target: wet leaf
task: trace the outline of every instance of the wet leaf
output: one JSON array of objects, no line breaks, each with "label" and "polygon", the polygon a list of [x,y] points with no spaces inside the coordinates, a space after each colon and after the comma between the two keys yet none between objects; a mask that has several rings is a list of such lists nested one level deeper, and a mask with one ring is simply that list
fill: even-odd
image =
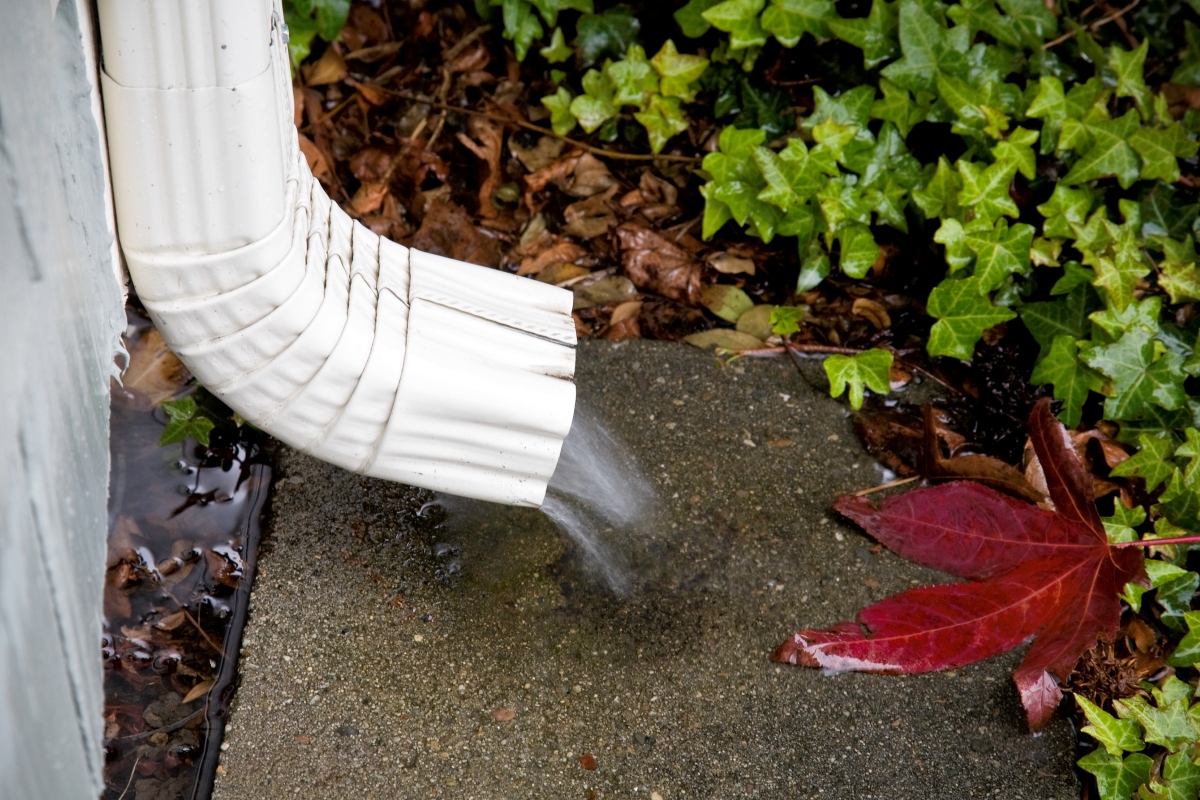
[{"label": "wet leaf", "polygon": [[752,308],[754,303],[742,290],[734,286],[718,284],[702,286],[700,295],[701,303],[715,315],[729,322],[737,322],[740,316]]},{"label": "wet leaf", "polygon": [[1042,726],[1053,713],[1062,695],[1054,679],[1066,680],[1082,652],[1118,631],[1121,607],[1118,593],[1125,583],[1146,581],[1140,552],[1110,547],[1094,503],[1092,479],[1045,400],[1041,400],[1030,417],[1030,434],[1057,511],[1049,512],[968,482],[950,483],[886,499],[878,510],[863,497],[840,497],[835,506],[900,556],[972,581],[910,590],[862,610],[856,620],[829,629],[800,631],[775,650],[774,660],[838,670],[907,673],[948,669],[982,660],[1036,637],[1014,677],[1033,730]]},{"label": "wet leaf", "polygon": [[597,62],[605,55],[619,57],[625,54],[630,46],[637,43],[637,35],[640,29],[640,23],[626,7],[615,6],[606,10],[601,14],[583,14],[576,24],[577,37],[576,42],[582,66],[588,66]]},{"label": "wet leaf", "polygon": [[597,769],[597,762],[594,756],[589,753],[585,753],[576,758],[582,768],[589,771],[593,771]]},{"label": "wet leaf", "polygon": [[156,406],[180,393],[185,380],[186,368],[170,350],[156,329],[151,328],[142,335],[130,349],[129,365],[122,377],[122,383],[125,388],[135,390],[145,396],[151,406]]},{"label": "wet leaf", "polygon": [[1132,754],[1123,759],[1102,750],[1097,750],[1077,762],[1079,766],[1095,776],[1101,800],[1129,800],[1137,789],[1148,781],[1153,762],[1149,757],[1140,753]]},{"label": "wet leaf", "polygon": [[862,407],[865,387],[879,394],[887,394],[890,390],[890,371],[894,358],[890,352],[876,348],[852,356],[832,355],[825,359],[824,368],[830,383],[830,396],[836,398],[849,389],[848,398],[852,409],[857,410]]},{"label": "wet leaf", "polygon": [[760,340],[765,340],[773,334],[772,316],[776,306],[768,304],[757,305],[745,312],[738,318],[736,327],[738,331],[749,334]]},{"label": "wet leaf", "polygon": [[1135,752],[1144,749],[1145,744],[1142,740],[1140,727],[1134,722],[1117,718],[1100,708],[1080,694],[1075,694],[1075,701],[1083,711],[1089,723],[1080,731],[1093,737],[1112,755],[1121,756],[1123,752]]},{"label": "wet leaf", "polygon": [[627,222],[616,228],[624,268],[631,281],[640,288],[674,299],[696,304],[700,298],[700,265],[689,253],[651,229],[634,222]]},{"label": "wet leaf", "polygon": [[540,136],[533,148],[525,148],[517,141],[517,137],[511,136],[509,140],[509,148],[512,153],[529,172],[535,172],[555,162],[561,156],[566,144],[562,140],[549,136]]},{"label": "wet leaf", "polygon": [[182,700],[180,704],[186,704],[205,696],[212,688],[214,684],[214,680],[205,680],[195,685]]},{"label": "wet leaf", "polygon": [[162,402],[161,406],[168,415],[169,420],[159,439],[159,445],[163,446],[179,442],[191,436],[201,446],[209,446],[209,434],[215,426],[214,422],[199,410],[193,397],[190,395],[175,401]]},{"label": "wet leaf", "polygon": [[490,713],[497,722],[507,722],[513,720],[517,714],[513,711],[506,708],[499,708]]},{"label": "wet leaf", "polygon": [[710,347],[732,351],[751,350],[763,347],[763,342],[750,334],[726,328],[717,328],[685,336],[684,342],[703,349]]},{"label": "wet leaf", "polygon": [[754,260],[734,256],[726,252],[718,252],[709,256],[707,263],[714,269],[724,274],[746,274],[754,277],[756,270]]}]

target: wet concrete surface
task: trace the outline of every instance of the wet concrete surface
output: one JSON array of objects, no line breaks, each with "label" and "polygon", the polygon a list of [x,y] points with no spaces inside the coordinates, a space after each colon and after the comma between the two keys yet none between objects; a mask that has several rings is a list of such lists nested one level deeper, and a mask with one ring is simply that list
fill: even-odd
[{"label": "wet concrete surface", "polygon": [[472,511],[419,510],[432,494],[347,473],[293,452],[285,452],[244,643],[241,685],[234,703],[214,796],[218,800],[285,798],[736,798],[1077,798],[1069,723],[1056,719],[1040,737],[1029,736],[1010,676],[1019,652],[954,672],[902,677],[853,674],[834,676],[768,662],[770,651],[795,629],[851,619],[858,608],[914,584],[947,580],[887,553],[872,554],[872,541],[827,511],[836,494],[879,484],[882,473],[859,447],[844,406],[818,393],[783,359],[743,360],[721,368],[711,354],[669,343],[586,343],[579,351],[580,404],[623,440],[655,489],[659,506],[638,531],[613,537],[634,587],[626,598],[610,593],[578,548],[538,511],[476,505]]}]

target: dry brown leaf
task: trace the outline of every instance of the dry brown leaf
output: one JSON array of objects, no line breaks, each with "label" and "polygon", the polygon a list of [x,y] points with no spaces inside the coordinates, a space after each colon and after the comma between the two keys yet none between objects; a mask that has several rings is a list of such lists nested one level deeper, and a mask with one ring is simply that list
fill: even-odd
[{"label": "dry brown leaf", "polygon": [[590,771],[596,770],[598,766],[595,757],[589,753],[585,753],[580,756],[577,759],[583,769]]},{"label": "dry brown leaf", "polygon": [[611,173],[606,165],[590,153],[586,153],[580,156],[573,172],[573,180],[567,190],[569,194],[578,197],[588,197],[608,189],[616,184],[616,180]]},{"label": "dry brown leaf", "polygon": [[756,271],[755,262],[751,259],[734,256],[727,252],[716,252],[708,256],[707,263],[714,269],[724,274],[746,274],[754,277]]},{"label": "dry brown leaf", "polygon": [[350,206],[353,212],[360,217],[375,211],[381,207],[388,192],[388,186],[384,183],[362,183],[351,200]]},{"label": "dry brown leaf", "polygon": [[610,325],[615,325],[623,321],[631,318],[635,318],[639,315],[643,305],[643,301],[639,300],[629,300],[618,305],[613,311],[610,318]]},{"label": "dry brown leaf", "polygon": [[483,266],[498,267],[500,256],[499,242],[476,227],[468,214],[442,194],[427,203],[421,225],[411,242],[411,246],[419,250]]},{"label": "dry brown leaf", "polygon": [[565,262],[560,262],[551,265],[540,271],[534,276],[536,280],[558,286],[590,274],[590,270],[584,267]]},{"label": "dry brown leaf", "polygon": [[614,186],[607,191],[569,205],[564,210],[564,219],[566,223],[564,230],[566,234],[585,239],[591,239],[606,233],[618,224],[618,220],[609,204],[618,187]]},{"label": "dry brown leaf", "polygon": [[609,303],[620,302],[634,298],[637,294],[637,289],[629,279],[622,275],[609,275],[600,277],[593,281],[581,282],[571,286],[574,294],[574,310],[579,310]]},{"label": "dry brown leaf", "polygon": [[508,722],[515,718],[516,714],[514,711],[506,708],[498,708],[492,712],[492,717],[499,722]]},{"label": "dry brown leaf", "polygon": [[789,439],[775,439],[768,441],[768,445],[774,448],[785,449],[794,446],[794,441]]},{"label": "dry brown leaf", "polygon": [[751,335],[728,328],[715,328],[709,330],[696,333],[684,337],[684,342],[703,349],[714,347],[723,350],[733,351],[752,350],[761,348],[764,343]]},{"label": "dry brown leaf", "polygon": [[451,73],[459,73],[474,72],[482,70],[489,64],[491,57],[486,47],[481,43],[477,43],[474,48],[457,56],[447,67]]},{"label": "dry brown leaf", "polygon": [[655,175],[651,170],[647,169],[642,174],[639,181],[639,190],[645,204],[663,204],[674,207],[678,198],[678,189],[674,184]]},{"label": "dry brown leaf", "polygon": [[879,303],[864,297],[859,297],[852,303],[852,313],[857,316],[863,317],[875,327],[881,330],[891,326],[891,319],[886,309]]},{"label": "dry brown leaf", "polygon": [[129,365],[122,380],[124,386],[143,395],[148,402],[147,408],[154,407],[176,396],[186,382],[186,368],[170,350],[157,330],[152,328],[144,333],[131,348]]},{"label": "dry brown leaf", "polygon": [[305,90],[301,87],[294,87],[293,92],[293,119],[294,125],[297,129],[301,127],[303,123],[303,117],[305,105]]},{"label": "dry brown leaf", "polygon": [[478,215],[488,219],[497,216],[498,212],[490,200],[501,180],[500,162],[503,140],[503,128],[490,120],[480,117],[471,117],[468,126],[474,140],[463,133],[456,134],[459,141],[481,160],[485,162],[488,172],[487,176],[482,182],[478,191],[479,206]]},{"label": "dry brown leaf", "polygon": [[[373,63],[397,52],[403,47],[403,43],[399,42],[386,42],[386,43],[358,49],[345,55],[345,60],[356,60],[368,63]],[[361,6],[356,6],[353,8],[358,8]]]},{"label": "dry brown leaf", "polygon": [[159,622],[155,623],[154,627],[163,630],[169,631],[174,630],[181,626],[186,620],[186,613],[181,610],[163,618]]},{"label": "dry brown leaf", "polygon": [[518,136],[509,136],[509,150],[530,173],[534,173],[553,163],[562,153],[565,148],[565,144],[562,140],[549,136],[543,136],[539,137],[535,146],[531,148],[525,148],[518,142]]},{"label": "dry brown leaf", "polygon": [[307,86],[316,86],[339,82],[347,76],[347,68],[344,60],[333,46],[328,46],[319,60],[310,66],[301,68]]},{"label": "dry brown leaf", "polygon": [[180,703],[186,704],[205,696],[212,688],[214,684],[213,680],[209,679],[196,684],[187,694]]},{"label": "dry brown leaf", "polygon": [[580,151],[576,150],[569,153],[565,156],[533,172],[525,178],[527,192],[526,200],[531,210],[535,210],[535,205],[532,201],[532,195],[543,190],[551,183],[565,189],[582,155]]},{"label": "dry brown leaf", "polygon": [[[385,41],[390,38],[388,26],[380,14],[366,5],[356,2],[350,9],[346,23],[339,37],[347,46],[356,50],[366,45]],[[397,51],[399,43],[388,43],[395,46]]]},{"label": "dry brown leaf", "polygon": [[700,287],[700,265],[691,255],[656,232],[642,225],[630,222],[619,226],[616,231],[622,254],[622,262],[626,272],[637,287],[695,305],[699,301]]},{"label": "dry brown leaf", "polygon": [[587,251],[579,245],[569,241],[562,241],[542,251],[536,256],[527,258],[522,261],[517,273],[522,276],[535,274],[554,263],[572,263],[588,255]]},{"label": "dry brown leaf", "polygon": [[298,134],[299,147],[305,158],[314,177],[323,183],[328,183],[332,177],[332,170],[328,160],[315,143],[304,134]]},{"label": "dry brown leaf", "polygon": [[383,105],[388,99],[388,95],[379,87],[371,83],[365,83],[357,81],[353,79],[346,80],[350,85],[354,86],[360,96],[369,104],[377,107]]},{"label": "dry brown leaf", "polygon": [[638,317],[634,316],[610,325],[603,335],[602,339],[614,341],[633,339],[637,339],[641,338],[641,331]]},{"label": "dry brown leaf", "polygon": [[1048,491],[1040,491],[1020,470],[995,457],[983,455],[966,455],[947,458],[942,456],[938,438],[938,427],[934,410],[927,404],[924,409],[924,453],[923,464],[926,477],[931,480],[973,480],[998,491],[1034,503],[1039,503],[1047,498]]}]

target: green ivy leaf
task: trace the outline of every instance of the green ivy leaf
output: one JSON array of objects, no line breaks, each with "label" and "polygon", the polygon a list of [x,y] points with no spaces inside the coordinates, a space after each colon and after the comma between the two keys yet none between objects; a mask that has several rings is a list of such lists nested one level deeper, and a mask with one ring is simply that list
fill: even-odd
[{"label": "green ivy leaf", "polygon": [[625,58],[617,62],[608,64],[604,71],[608,75],[616,89],[613,101],[616,106],[632,105],[644,111],[651,96],[659,91],[659,81],[658,74],[646,57],[645,50],[638,45],[630,45]]},{"label": "green ivy leaf", "polygon": [[605,10],[602,14],[584,13],[578,21],[576,28],[576,43],[580,56],[581,66],[590,66],[606,55],[619,58],[625,54],[630,46],[637,43],[640,23],[626,7],[615,6]]},{"label": "green ivy leaf", "polygon": [[1200,575],[1194,572],[1185,572],[1163,582],[1157,587],[1155,596],[1158,603],[1163,609],[1159,620],[1168,627],[1180,631],[1185,629],[1184,615],[1191,610],[1191,602],[1200,587]]},{"label": "green ivy leaf", "polygon": [[1060,135],[1064,124],[1068,119],[1079,122],[1094,108],[1103,104],[1110,92],[1101,79],[1096,77],[1075,85],[1069,91],[1065,91],[1061,80],[1057,77],[1044,75],[1039,78],[1039,90],[1026,112],[1029,117],[1042,118],[1041,153],[1048,154],[1056,148],[1066,149],[1060,141]]},{"label": "green ivy leaf", "polygon": [[791,48],[796,46],[804,34],[808,33],[815,39],[820,40],[829,38],[831,34],[826,22],[835,15],[832,0],[770,0],[770,4],[763,13],[761,19],[762,28],[769,34],[773,35],[785,47]]},{"label": "green ivy leaf", "polygon": [[1089,316],[1100,304],[1089,284],[1081,284],[1074,288],[1061,300],[1026,303],[1020,308],[1021,320],[1041,347],[1039,358],[1046,357],[1058,336],[1067,336],[1073,340],[1086,339],[1089,328]]},{"label": "green ivy leaf", "polygon": [[655,93],[650,99],[647,110],[633,113],[634,118],[644,126],[647,132],[653,154],[660,153],[670,138],[688,129],[688,122],[680,107],[680,99],[676,97],[665,97]]},{"label": "green ivy leaf", "polygon": [[996,325],[1014,318],[1016,314],[1007,308],[994,306],[980,285],[978,277],[959,280],[945,280],[931,292],[927,305],[928,313],[939,320],[933,326],[927,346],[928,353],[935,356],[944,355],[966,360],[972,357],[975,344],[986,330]]},{"label": "green ivy leaf", "polygon": [[804,317],[804,312],[802,308],[786,306],[776,306],[771,310],[770,320],[773,335],[787,336],[800,331],[800,323]]},{"label": "green ivy leaf", "polygon": [[825,359],[824,368],[830,382],[830,396],[835,398],[841,396],[849,386],[849,400],[851,407],[856,410],[861,408],[864,397],[864,386],[879,394],[887,394],[890,390],[890,370],[893,363],[893,355],[888,351],[875,348],[851,356],[831,355]]},{"label": "green ivy leaf", "polygon": [[617,108],[614,103],[615,87],[608,75],[593,69],[587,71],[582,80],[582,84],[586,94],[578,96],[571,101],[569,111],[577,120],[587,133],[591,133],[617,114]]},{"label": "green ivy leaf", "polygon": [[318,31],[316,21],[302,15],[296,11],[293,3],[284,3],[284,18],[289,30],[288,50],[294,75],[303,60],[308,57],[311,51],[311,44]]},{"label": "green ivy leaf", "polygon": [[1089,319],[1107,333],[1111,339],[1115,340],[1128,331],[1141,331],[1151,335],[1159,332],[1162,301],[1161,296],[1149,296],[1138,302],[1129,304],[1122,312],[1112,307],[1090,314]]},{"label": "green ivy leaf", "polygon": [[1176,646],[1172,654],[1165,659],[1167,664],[1177,667],[1191,667],[1200,661],[1200,611],[1189,611],[1184,614],[1185,623],[1188,628],[1188,632]]},{"label": "green ivy leaf", "polygon": [[851,224],[840,227],[838,237],[841,247],[839,266],[844,274],[855,279],[862,279],[878,258],[880,251],[868,226],[860,224]]},{"label": "green ivy leaf", "polygon": [[1121,117],[1110,121],[1099,120],[1086,125],[1095,143],[1083,153],[1063,180],[1076,185],[1112,175],[1116,176],[1122,188],[1129,188],[1138,178],[1140,166],[1137,154],[1127,141],[1140,127],[1137,113],[1131,110]]},{"label": "green ivy leaf", "polygon": [[758,195],[758,199],[776,206],[786,212],[794,206],[802,205],[815,195],[824,183],[827,175],[838,175],[836,164],[831,161],[823,163],[820,159],[812,157],[809,150],[802,140],[794,138],[789,140],[787,146],[778,154],[761,146],[755,149],[753,155],[755,162],[768,185]]},{"label": "green ivy leaf", "polygon": [[1183,478],[1185,483],[1194,485],[1200,477],[1200,431],[1189,426],[1184,432],[1187,440],[1178,447],[1175,453],[1176,458],[1186,459],[1187,463],[1183,470]]},{"label": "green ivy leaf", "polygon": [[[315,21],[316,33],[327,42],[332,42],[339,36],[347,21],[350,8],[350,0],[294,0],[290,4],[296,15],[302,19]],[[291,27],[289,20],[289,32]]]},{"label": "green ivy leaf", "polygon": [[958,197],[962,187],[962,180],[945,156],[939,156],[937,167],[924,187],[913,191],[912,199],[928,219],[956,217],[959,212]]},{"label": "green ivy leaf", "polygon": [[1144,39],[1141,45],[1133,51],[1127,51],[1115,45],[1109,49],[1109,63],[1116,76],[1116,85],[1115,92],[1117,97],[1129,97],[1134,99],[1142,110],[1143,118],[1147,118],[1152,106],[1152,99],[1143,77],[1144,64],[1149,48],[1149,39]]},{"label": "green ivy leaf", "polygon": [[1031,268],[1030,253],[1034,231],[1032,226],[1022,223],[1015,224],[1010,229],[1007,220],[1000,218],[990,230],[966,231],[965,244],[978,256],[974,273],[979,278],[981,291],[988,292],[998,289],[1012,274],[1027,274]]},{"label": "green ivy leaf", "polygon": [[1200,792],[1200,765],[1193,763],[1187,751],[1168,755],[1163,762],[1161,778],[1154,775],[1140,793],[1142,800],[1195,800]]},{"label": "green ivy leaf", "polygon": [[1170,82],[1178,84],[1193,86],[1200,86],[1200,29],[1189,20],[1185,20],[1184,25],[1187,48],[1179,54],[1179,64],[1171,75]]},{"label": "green ivy leaf", "polygon": [[1059,335],[1054,338],[1049,350],[1035,366],[1030,379],[1033,384],[1053,384],[1053,397],[1064,404],[1058,418],[1067,426],[1072,429],[1080,424],[1082,407],[1091,391],[1099,391],[1103,388],[1104,380],[1099,374],[1082,363],[1078,357],[1078,342],[1070,335]]},{"label": "green ivy leaf", "polygon": [[1145,731],[1144,740],[1149,743],[1162,745],[1172,752],[1200,738],[1187,718],[1188,703],[1181,699],[1162,708],[1152,707],[1141,695],[1123,699],[1114,701],[1114,707],[1123,719],[1131,718],[1137,721]]},{"label": "green ivy leaf", "polygon": [[1043,229],[1045,235],[1050,237],[1075,238],[1075,233],[1072,226],[1085,224],[1087,216],[1095,201],[1092,191],[1088,187],[1076,188],[1069,187],[1065,182],[1060,181],[1055,184],[1054,190],[1049,200],[1037,207],[1037,211],[1045,218]]},{"label": "green ivy leaf", "polygon": [[539,53],[548,63],[561,63],[566,61],[573,55],[574,51],[566,45],[565,38],[561,28],[556,27],[551,36],[550,44],[540,49]]},{"label": "green ivy leaf", "polygon": [[1170,185],[1159,182],[1143,195],[1141,201],[1141,214],[1143,222],[1142,236],[1165,236],[1175,239],[1181,239],[1190,234],[1200,214],[1200,204],[1189,202],[1188,197]]},{"label": "green ivy leaf", "polygon": [[765,5],[765,0],[725,0],[703,12],[702,17],[714,27],[730,34],[730,48],[741,49],[764,45],[767,40],[767,35],[760,25],[759,16]]},{"label": "green ivy leaf", "polygon": [[[719,152],[710,154],[704,158],[703,168],[713,176],[707,196],[710,201],[715,199],[727,206],[732,218],[741,226],[752,220],[765,242],[774,236],[776,226],[783,215],[778,208],[758,199],[758,195],[768,186],[754,159],[755,152],[766,136],[762,130],[743,130],[730,126],[722,131],[719,140]],[[708,236],[709,227],[706,210],[705,231]]]},{"label": "green ivy leaf", "polygon": [[502,15],[504,26],[504,37],[513,41],[515,54],[519,62],[523,61],[533,41],[542,38],[543,30],[532,5],[524,0],[503,0],[502,7]]},{"label": "green ivy leaf", "polygon": [[1183,388],[1182,357],[1174,353],[1156,353],[1156,341],[1142,331],[1125,333],[1115,344],[1098,346],[1092,345],[1082,355],[1084,362],[1112,380],[1113,394],[1105,401],[1105,417],[1112,420],[1136,419],[1151,403],[1170,410],[1181,408],[1187,398]]},{"label": "green ivy leaf", "polygon": [[1077,761],[1079,766],[1096,777],[1097,785],[1101,800],[1129,800],[1142,784],[1148,781],[1153,763],[1152,759],[1142,753],[1134,753],[1124,759],[1099,749]]},{"label": "green ivy leaf", "polygon": [[856,87],[836,97],[830,95],[818,85],[813,88],[814,110],[802,123],[804,130],[812,130],[823,122],[830,121],[842,126],[853,126],[860,129],[867,127],[875,97],[875,88],[867,83]]},{"label": "green ivy leaf", "polygon": [[1018,168],[1015,164],[997,162],[985,167],[965,159],[960,159],[957,164],[963,187],[959,194],[958,203],[960,207],[972,210],[976,219],[990,224],[1001,216],[1019,217],[1019,210],[1009,194],[1009,185]]},{"label": "green ivy leaf", "polygon": [[1090,724],[1082,728],[1081,732],[1089,735],[1102,745],[1109,754],[1120,757],[1124,752],[1136,752],[1144,749],[1145,745],[1141,737],[1141,730],[1135,722],[1118,718],[1105,711],[1077,692],[1074,697]]},{"label": "green ivy leaf", "polygon": [[541,97],[541,104],[551,112],[551,127],[558,136],[567,136],[575,127],[578,121],[571,111],[572,97],[570,92],[564,87],[559,86],[555,94]]},{"label": "green ivy leaf", "polygon": [[1129,458],[1113,467],[1110,474],[1119,477],[1139,477],[1145,481],[1147,491],[1151,492],[1168,479],[1176,468],[1169,460],[1174,449],[1172,442],[1168,440],[1142,433],[1139,437],[1140,450]]},{"label": "green ivy leaf", "polygon": [[1019,173],[1031,181],[1035,178],[1037,165],[1036,156],[1031,146],[1038,138],[1038,132],[1019,127],[1011,131],[1006,139],[999,142],[991,149],[998,163],[1015,164]]},{"label": "green ivy leaf", "polygon": [[1129,137],[1128,143],[1142,158],[1140,177],[1144,180],[1160,179],[1169,183],[1178,181],[1180,176],[1177,158],[1190,158],[1196,155],[1200,145],[1188,138],[1186,131],[1180,123],[1176,122],[1167,127],[1160,129],[1140,128]]},{"label": "green ivy leaf", "polygon": [[911,91],[934,91],[938,70],[953,75],[965,75],[968,70],[966,55],[969,47],[969,30],[963,25],[949,31],[914,0],[901,0],[899,18],[899,36],[903,57],[882,70],[883,75],[898,85]]},{"label": "green ivy leaf", "polygon": [[870,221],[871,209],[863,198],[861,189],[857,184],[854,175],[844,175],[829,179],[815,197],[822,213],[828,234],[827,241],[838,232],[841,226],[848,223],[860,223],[867,225]]},{"label": "green ivy leaf", "polygon": [[802,261],[796,289],[797,294],[808,291],[821,283],[829,274],[831,267],[830,259],[828,254],[818,241],[813,240],[801,254]]},{"label": "green ivy leaf", "polygon": [[178,400],[162,402],[161,407],[168,414],[169,420],[160,437],[159,447],[179,442],[189,437],[193,438],[199,445],[207,447],[210,442],[209,434],[215,426],[214,422],[202,413],[198,408],[194,398],[190,395]]},{"label": "green ivy leaf", "polygon": [[897,36],[898,32],[898,20],[897,3],[890,3],[885,0],[872,0],[871,10],[867,17],[847,19],[835,16],[827,20],[826,24],[834,35],[862,50],[865,69],[873,69],[881,63],[897,56],[900,52]]},{"label": "green ivy leaf", "polygon": [[1134,530],[1146,521],[1146,512],[1142,506],[1126,507],[1123,502],[1114,502],[1114,515],[1102,518],[1108,541],[1112,543],[1132,542],[1139,539],[1139,534]]},{"label": "green ivy leaf", "polygon": [[925,120],[935,98],[929,93],[918,93],[918,98],[914,99],[909,91],[898,86],[885,78],[881,78],[879,83],[883,94],[883,99],[874,101],[870,109],[870,117],[893,123],[902,137],[906,137],[916,124]]},{"label": "green ivy leaf", "polygon": [[660,91],[665,96],[679,98],[687,103],[695,99],[695,91],[690,88],[692,83],[699,80],[709,65],[709,60],[700,56],[680,54],[672,40],[668,39],[657,54],[650,61],[661,77]]}]

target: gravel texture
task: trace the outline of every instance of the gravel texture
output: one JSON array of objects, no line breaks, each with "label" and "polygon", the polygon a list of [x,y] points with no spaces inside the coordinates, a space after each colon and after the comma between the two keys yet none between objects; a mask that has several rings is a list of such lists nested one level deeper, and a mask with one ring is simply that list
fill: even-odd
[{"label": "gravel texture", "polygon": [[633,588],[622,598],[607,590],[583,552],[538,511],[467,503],[419,512],[432,494],[347,473],[290,451],[284,453],[242,655],[242,672],[214,797],[218,800],[278,800],[282,798],[708,798],[1073,799],[1079,796],[1070,726],[1058,719],[1040,737],[1029,736],[1009,674],[1019,653],[959,671],[918,676],[822,675],[819,671],[771,664],[767,656],[794,629],[852,618],[857,608],[914,584],[947,579],[887,553],[872,554],[873,542],[827,512],[835,495],[880,483],[881,470],[860,450],[844,406],[818,393],[783,359],[740,360],[723,368],[711,354],[668,343],[588,343],[579,350],[580,404],[627,444],[659,500],[639,530],[611,537]]}]

